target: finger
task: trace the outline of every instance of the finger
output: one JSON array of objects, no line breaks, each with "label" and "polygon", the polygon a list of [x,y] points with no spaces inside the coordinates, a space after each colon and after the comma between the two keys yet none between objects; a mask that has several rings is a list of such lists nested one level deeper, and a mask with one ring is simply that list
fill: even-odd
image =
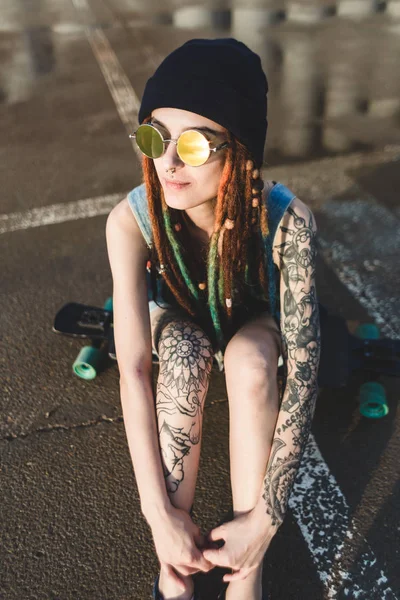
[{"label": "finger", "polygon": [[165,564],[165,566],[168,576],[173,580],[174,580],[177,585],[184,591],[186,590],[186,587],[183,581],[172,567],[171,565]]},{"label": "finger", "polygon": [[248,574],[247,572],[241,569],[232,574],[227,574],[223,576],[223,581],[226,582],[234,581],[239,580],[243,580],[247,578]]},{"label": "finger", "polygon": [[178,577],[187,577],[194,574],[198,572],[199,570],[200,569],[196,568],[190,564],[185,563],[181,564],[177,563],[172,565],[173,564],[168,563],[169,565],[175,572]]},{"label": "finger", "polygon": [[225,547],[215,549],[206,549],[202,551],[203,557],[214,565],[217,566],[221,566],[230,567],[228,558],[226,557]]},{"label": "finger", "polygon": [[213,568],[214,568],[214,564],[213,564],[204,557],[203,553],[200,550],[195,556],[195,561],[192,565],[192,566],[196,566],[202,570],[202,571],[207,572]]},{"label": "finger", "polygon": [[207,540],[205,536],[200,532],[194,536],[194,538],[196,545],[199,549],[206,548],[207,546]]},{"label": "finger", "polygon": [[225,526],[221,526],[213,529],[208,533],[207,538],[208,540],[213,541],[224,539],[225,541],[226,532],[226,528]]},{"label": "finger", "polygon": [[191,565],[177,565],[177,569],[180,575],[185,576],[193,575],[195,573],[199,571],[199,568]]}]

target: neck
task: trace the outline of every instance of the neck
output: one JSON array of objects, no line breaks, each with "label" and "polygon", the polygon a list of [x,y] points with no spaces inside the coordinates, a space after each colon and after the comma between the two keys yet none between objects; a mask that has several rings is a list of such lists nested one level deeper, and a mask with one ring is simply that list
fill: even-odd
[{"label": "neck", "polygon": [[184,211],[189,230],[191,233],[202,241],[207,242],[210,240],[214,231],[216,198],[212,199],[212,200],[205,202],[198,206]]}]

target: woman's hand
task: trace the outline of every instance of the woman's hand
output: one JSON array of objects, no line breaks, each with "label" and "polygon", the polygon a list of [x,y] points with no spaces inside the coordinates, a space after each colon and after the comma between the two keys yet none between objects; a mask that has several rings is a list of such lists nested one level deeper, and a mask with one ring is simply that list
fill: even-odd
[{"label": "woman's hand", "polygon": [[279,526],[273,526],[261,500],[254,509],[233,519],[212,530],[206,537],[210,542],[223,539],[226,543],[218,549],[203,549],[203,556],[215,566],[230,568],[236,572],[224,575],[222,580],[226,582],[245,579],[248,575],[260,565],[273,537]]},{"label": "woman's hand", "polygon": [[199,571],[207,572],[215,567],[202,554],[201,549],[207,547],[207,543],[204,536],[197,525],[193,522],[189,514],[182,509],[177,508],[171,505],[168,509],[167,515],[151,526],[153,537],[158,558],[163,565],[167,565],[171,576],[174,570],[185,576],[191,575]]}]

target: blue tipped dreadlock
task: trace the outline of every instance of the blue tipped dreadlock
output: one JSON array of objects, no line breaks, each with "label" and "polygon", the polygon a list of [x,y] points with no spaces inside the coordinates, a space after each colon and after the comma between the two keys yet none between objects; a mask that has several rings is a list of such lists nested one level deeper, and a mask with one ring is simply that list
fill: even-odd
[{"label": "blue tipped dreadlock", "polygon": [[213,234],[210,247],[209,256],[208,282],[209,298],[209,303],[210,311],[217,339],[220,349],[225,348],[225,341],[221,326],[220,317],[219,318],[217,295],[219,296],[223,282],[221,284],[221,278],[217,279],[217,270],[219,271],[217,263],[218,241],[219,232]]},{"label": "blue tipped dreadlock", "polygon": [[199,299],[199,295],[198,290],[192,281],[188,270],[182,258],[180,250],[175,237],[172,230],[172,226],[170,216],[168,210],[164,210],[163,213],[164,222],[167,233],[171,243],[175,258],[178,264],[185,281],[189,288],[194,298],[198,301]]}]

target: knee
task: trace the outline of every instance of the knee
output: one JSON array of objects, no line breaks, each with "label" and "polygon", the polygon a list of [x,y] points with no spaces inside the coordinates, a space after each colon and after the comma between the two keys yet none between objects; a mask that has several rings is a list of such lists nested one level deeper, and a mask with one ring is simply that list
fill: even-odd
[{"label": "knee", "polygon": [[[225,356],[225,370],[229,404],[233,410],[231,415],[236,414],[241,418],[243,414],[242,409],[245,404],[247,410],[251,408],[257,414],[265,410],[272,411],[274,418],[279,407],[279,395],[277,371],[278,358],[274,340],[269,343],[264,341],[256,343],[243,336],[231,339],[226,349]],[[245,395],[246,403],[242,402]]]},{"label": "knee", "polygon": [[213,360],[213,351],[211,341],[204,331],[196,324],[188,320],[176,320],[168,323],[163,329],[159,339],[158,350],[160,365],[160,372],[166,376],[170,384],[174,383],[181,388],[196,381],[204,386],[207,382],[211,372]]},{"label": "knee", "polygon": [[278,366],[279,353],[273,331],[268,335],[243,335],[239,333],[234,336],[229,342],[226,349],[224,357],[225,368],[227,377],[239,378],[242,383],[255,387],[264,387],[276,379]]}]

